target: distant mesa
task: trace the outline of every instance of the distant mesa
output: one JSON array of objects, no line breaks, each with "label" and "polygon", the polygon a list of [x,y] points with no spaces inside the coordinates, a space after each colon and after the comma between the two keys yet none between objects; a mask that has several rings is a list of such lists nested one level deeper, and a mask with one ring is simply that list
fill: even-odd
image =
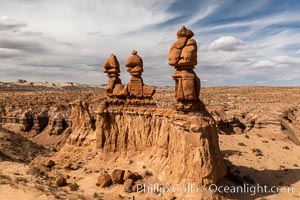
[{"label": "distant mesa", "polygon": [[27,81],[23,79],[19,79],[15,82],[18,83],[27,83]]}]

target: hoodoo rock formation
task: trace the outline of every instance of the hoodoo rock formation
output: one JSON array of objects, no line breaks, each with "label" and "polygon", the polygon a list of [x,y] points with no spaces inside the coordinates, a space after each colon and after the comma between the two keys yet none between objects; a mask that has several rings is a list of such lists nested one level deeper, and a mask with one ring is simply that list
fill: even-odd
[{"label": "hoodoo rock formation", "polygon": [[119,79],[120,73],[120,66],[116,56],[113,54],[111,54],[109,58],[105,61],[104,66],[104,73],[107,73],[109,78],[108,83],[106,88],[107,94],[108,96],[113,97],[124,97],[124,89],[120,77]]},{"label": "hoodoo rock formation", "polygon": [[131,77],[130,81],[124,88],[119,77],[120,75],[120,70],[119,63],[115,55],[111,54],[111,56],[105,61],[104,66],[104,73],[107,73],[109,78],[106,91],[108,97],[106,103],[116,105],[132,104],[133,105],[156,105],[152,98],[155,92],[154,87],[149,86],[143,83],[143,80],[141,76],[143,71],[143,61],[141,57],[137,55],[137,51],[133,50],[132,52],[132,56],[129,57],[124,65],[129,69],[127,71],[130,73]]},{"label": "hoodoo rock formation", "polygon": [[191,39],[195,35],[192,31],[183,26],[182,28],[178,30],[177,35],[178,40],[172,45],[169,54],[169,64],[175,67],[176,70],[173,75],[173,79],[175,80],[175,97],[177,101],[176,109],[180,111],[196,111],[200,109],[201,104],[199,99],[200,89],[200,80],[197,76],[193,69],[197,62],[197,44],[195,40]]},{"label": "hoodoo rock formation", "polygon": [[[182,106],[176,109],[168,108],[159,108],[154,104],[150,105],[143,102],[146,100],[151,99],[155,91],[153,87],[144,84],[141,75],[143,71],[143,62],[135,50],[125,63],[131,76],[130,82],[125,87],[125,104],[113,104],[110,99],[114,93],[114,81],[109,81],[107,93],[109,97],[103,102],[99,106],[95,111],[94,126],[92,125],[90,112],[88,106],[81,103],[72,104],[72,123],[74,124],[72,132],[77,134],[71,144],[78,144],[78,138],[80,138],[80,143],[93,144],[96,135],[96,147],[99,152],[107,161],[116,155],[127,158],[131,160],[142,160],[162,184],[172,183],[175,184],[186,184],[190,183],[200,186],[217,183],[226,175],[226,168],[219,148],[218,139],[218,132],[215,121],[206,109],[204,104],[199,100],[200,81],[193,69],[194,65],[197,64],[196,55],[197,49],[196,42],[190,38],[193,36],[193,32],[183,27],[178,33],[179,40],[173,45],[170,55],[170,63],[177,68],[173,77],[176,81],[175,97]],[[108,60],[105,66],[119,66],[116,64],[112,65]],[[116,63],[116,58],[111,56],[112,63]],[[178,110],[183,111],[197,111],[195,112],[178,112]],[[118,67],[116,67],[115,74],[119,73]],[[122,165],[118,166],[118,159],[115,164],[121,169]],[[133,99],[136,103],[132,103]]]},{"label": "hoodoo rock formation", "polygon": [[129,57],[126,62],[125,65],[128,69],[127,71],[130,73],[131,77],[130,81],[126,86],[126,93],[128,98],[147,99],[151,99],[155,92],[154,88],[143,83],[143,80],[141,76],[143,71],[143,61],[141,57],[137,55],[137,51],[133,50],[132,52],[132,56]]}]

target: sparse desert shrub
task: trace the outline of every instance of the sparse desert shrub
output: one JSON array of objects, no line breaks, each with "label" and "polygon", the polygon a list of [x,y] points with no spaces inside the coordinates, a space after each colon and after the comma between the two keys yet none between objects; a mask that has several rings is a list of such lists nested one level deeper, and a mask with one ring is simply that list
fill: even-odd
[{"label": "sparse desert shrub", "polygon": [[35,188],[41,191],[45,191],[46,190],[45,186],[37,184],[36,183]]},{"label": "sparse desert shrub", "polygon": [[249,139],[250,138],[249,135],[245,135],[245,138]]},{"label": "sparse desert shrub", "polygon": [[79,189],[79,185],[76,183],[69,183],[68,185],[71,191],[77,191]]},{"label": "sparse desert shrub", "polygon": [[16,177],[16,181],[18,182],[22,182],[26,184],[27,183],[30,181],[28,180],[24,177]]},{"label": "sparse desert shrub", "polygon": [[93,194],[94,198],[96,198],[98,197],[98,193],[96,192],[94,192],[94,196]]},{"label": "sparse desert shrub", "polygon": [[84,200],[88,199],[84,196],[85,195],[80,194],[77,196],[77,199]]},{"label": "sparse desert shrub", "polygon": [[241,142],[237,144],[240,146],[247,146],[242,142]]},{"label": "sparse desert shrub", "polygon": [[224,157],[228,157],[233,155],[242,156],[242,152],[241,151],[233,150],[224,150],[223,149],[222,154]]},{"label": "sparse desert shrub", "polygon": [[256,156],[263,156],[263,152],[259,149],[252,149],[252,152],[255,153]]},{"label": "sparse desert shrub", "polygon": [[3,184],[10,184],[12,180],[11,177],[6,175],[0,174],[0,182],[1,186]]},{"label": "sparse desert shrub", "polygon": [[287,146],[285,146],[283,147],[281,148],[287,150],[291,149]]},{"label": "sparse desert shrub", "polygon": [[148,170],[146,170],[144,174],[144,177],[151,176],[153,176],[153,172]]}]

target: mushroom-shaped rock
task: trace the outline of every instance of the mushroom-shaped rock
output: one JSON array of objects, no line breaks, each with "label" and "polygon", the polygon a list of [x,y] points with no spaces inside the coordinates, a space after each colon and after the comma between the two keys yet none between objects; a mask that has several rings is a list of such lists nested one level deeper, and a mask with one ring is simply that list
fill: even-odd
[{"label": "mushroom-shaped rock", "polygon": [[137,51],[135,50],[132,51],[132,56],[129,57],[126,62],[125,65],[128,69],[127,71],[133,76],[141,76],[143,71],[143,62],[142,58],[138,55],[137,56]]},{"label": "mushroom-shaped rock", "polygon": [[169,53],[169,65],[181,68],[193,68],[193,66],[197,65],[197,44],[195,40],[191,39],[194,35],[194,33],[189,29],[183,26],[182,28],[178,30],[177,35],[178,40],[171,46]]},{"label": "mushroom-shaped rock", "polygon": [[107,73],[109,78],[108,83],[106,89],[107,95],[111,97],[115,97],[122,98],[124,97],[124,89],[120,77],[119,79],[120,73],[120,66],[116,56],[113,54],[111,54],[109,58],[105,61],[103,65],[104,67],[104,73]]},{"label": "mushroom-shaped rock", "polygon": [[110,76],[113,75],[118,75],[120,72],[120,66],[116,56],[113,54],[110,55],[110,56],[105,62],[103,66],[104,66],[104,73],[108,73]]},{"label": "mushroom-shaped rock", "polygon": [[143,83],[143,80],[141,76],[143,71],[143,62],[142,58],[138,55],[136,50],[132,50],[132,54],[127,60],[125,64],[125,65],[128,69],[127,71],[129,72],[131,76],[130,83],[127,84],[125,88],[125,92],[127,96],[127,97],[137,99],[142,99],[146,98],[151,99],[155,92],[154,88]]},{"label": "mushroom-shaped rock", "polygon": [[182,111],[198,111],[200,108],[200,102],[199,98],[200,90],[200,80],[196,74],[193,69],[197,62],[197,45],[196,41],[192,39],[194,33],[189,29],[184,26],[177,31],[177,40],[171,47],[169,53],[169,65],[174,66],[176,70],[173,75],[173,79],[175,80],[175,97],[177,101],[176,109]]}]

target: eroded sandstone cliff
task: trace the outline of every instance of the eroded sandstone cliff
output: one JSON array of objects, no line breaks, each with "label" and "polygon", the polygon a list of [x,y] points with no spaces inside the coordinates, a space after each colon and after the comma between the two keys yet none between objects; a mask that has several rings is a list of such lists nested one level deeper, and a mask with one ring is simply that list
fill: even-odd
[{"label": "eroded sandstone cliff", "polygon": [[148,165],[162,183],[170,182],[183,184],[192,183],[200,185],[205,185],[218,182],[226,173],[225,167],[219,147],[218,140],[218,133],[215,122],[211,116],[203,106],[201,112],[185,114],[177,112],[171,109],[164,109],[153,107],[113,106],[99,106],[96,112],[95,121],[95,129],[93,129],[92,119],[87,106],[82,103],[78,102],[73,105],[72,114],[73,130],[68,143],[77,145],[86,144],[93,144],[96,135],[96,147],[100,154],[124,156],[134,160],[137,155],[141,158],[150,159]]}]

